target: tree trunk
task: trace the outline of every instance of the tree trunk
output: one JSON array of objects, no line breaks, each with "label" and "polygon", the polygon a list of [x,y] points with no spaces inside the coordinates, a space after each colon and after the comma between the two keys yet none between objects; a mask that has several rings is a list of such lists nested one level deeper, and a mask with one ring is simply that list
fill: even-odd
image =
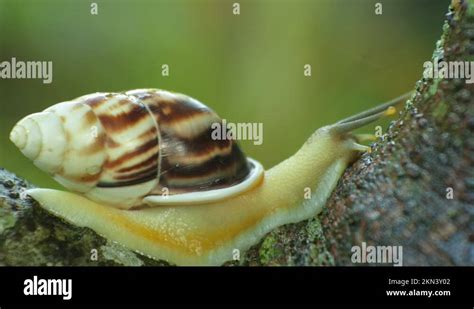
[{"label": "tree trunk", "polygon": [[[366,153],[345,172],[322,213],[313,219],[280,227],[267,234],[261,242],[249,249],[240,262],[228,262],[227,265],[354,265],[351,259],[351,248],[364,242],[368,245],[403,246],[403,265],[474,265],[474,220],[474,174],[473,170],[474,152],[474,107],[473,86],[464,79],[434,78],[420,80],[416,85],[416,93],[406,106],[399,119],[392,124],[385,135],[372,145],[372,153]],[[0,169],[0,265],[167,265],[166,262],[153,260],[108,241],[89,229],[73,226],[51,215],[22,193],[24,189],[32,186],[4,169]],[[453,0],[443,28],[443,34],[433,54],[433,60],[456,61],[474,61],[474,0],[466,1]]]}]

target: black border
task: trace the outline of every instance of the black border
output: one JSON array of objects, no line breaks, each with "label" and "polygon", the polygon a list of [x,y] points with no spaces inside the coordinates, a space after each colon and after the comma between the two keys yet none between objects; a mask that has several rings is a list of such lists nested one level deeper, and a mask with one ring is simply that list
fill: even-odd
[{"label": "black border", "polygon": [[[62,305],[85,304],[137,304],[168,304],[172,303],[193,304],[201,303],[212,304],[223,303],[242,304],[255,303],[264,304],[273,303],[284,304],[307,303],[348,304],[410,304],[427,305],[431,308],[435,305],[464,304],[463,308],[473,308],[474,302],[474,267],[225,267],[108,267],[0,267],[0,308],[5,309],[10,304],[26,303],[31,304],[58,304]],[[416,288],[430,290],[450,290],[452,296],[441,296],[429,298],[421,296],[413,297],[386,297],[386,289],[403,290],[413,289],[414,286],[397,286],[388,284],[388,278],[394,279],[429,278],[450,278],[450,285],[418,285]],[[32,279],[35,275],[43,279],[73,279],[72,299],[67,301],[58,296],[27,296],[23,295],[24,279]]]}]

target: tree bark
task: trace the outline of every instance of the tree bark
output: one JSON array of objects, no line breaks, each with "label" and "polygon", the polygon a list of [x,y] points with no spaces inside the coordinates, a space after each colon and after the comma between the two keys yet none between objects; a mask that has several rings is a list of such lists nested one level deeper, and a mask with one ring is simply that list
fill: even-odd
[{"label": "tree bark", "polygon": [[[366,153],[345,172],[322,213],[312,219],[280,227],[267,234],[260,242],[245,253],[240,262],[229,262],[225,265],[354,265],[351,259],[351,248],[365,242],[369,245],[392,246],[403,246],[403,265],[474,265],[474,189],[474,114],[474,87],[463,79],[438,78],[422,79],[416,84],[415,94],[405,107],[398,120],[393,122],[385,135],[372,145],[372,153]],[[22,192],[33,185],[0,168],[0,265],[93,265],[102,266],[125,265],[169,265],[163,261],[156,261],[129,250],[98,235],[92,230],[71,225],[49,214]],[[433,54],[433,60],[456,61],[474,61],[474,0],[466,1],[453,0],[443,28],[443,34]]]}]

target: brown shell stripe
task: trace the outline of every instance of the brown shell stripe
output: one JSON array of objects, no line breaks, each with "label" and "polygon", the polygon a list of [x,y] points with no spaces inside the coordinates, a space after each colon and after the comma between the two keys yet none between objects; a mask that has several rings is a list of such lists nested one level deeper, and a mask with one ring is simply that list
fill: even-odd
[{"label": "brown shell stripe", "polygon": [[174,164],[170,164],[167,160],[163,160],[162,165],[162,171],[160,181],[160,185],[178,189],[199,190],[208,190],[209,188],[220,187],[224,185],[229,185],[237,183],[243,180],[248,174],[248,170],[247,161],[240,159],[243,155],[240,149],[234,145],[230,145],[231,150],[230,154],[216,155],[211,158],[206,160],[199,164],[181,164],[177,166]]},{"label": "brown shell stripe", "polygon": [[107,136],[107,148],[108,158],[104,165],[98,187],[117,187],[133,185],[149,181],[157,177],[159,149],[158,134],[157,129],[146,107],[134,98],[123,94],[115,93],[117,94],[98,94],[87,99],[84,103],[90,106],[102,125]]},{"label": "brown shell stripe", "polygon": [[217,115],[209,108],[193,99],[182,95],[176,95],[171,100],[168,93],[165,99],[160,94],[160,90],[154,93],[149,93],[146,98],[142,97],[144,102],[154,114],[159,125],[161,137],[160,143],[161,161],[160,186],[169,188],[170,193],[186,191],[207,190],[224,185],[234,184],[239,182],[248,175],[249,171],[247,160],[236,143],[228,140],[212,140],[212,130],[211,125],[216,122],[221,122]]}]

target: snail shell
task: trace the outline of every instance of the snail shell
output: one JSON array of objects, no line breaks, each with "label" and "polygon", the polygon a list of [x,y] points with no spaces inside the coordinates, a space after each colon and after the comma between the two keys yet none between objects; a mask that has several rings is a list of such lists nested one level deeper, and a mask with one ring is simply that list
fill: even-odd
[{"label": "snail shell", "polygon": [[245,156],[235,141],[226,139],[216,140],[211,139],[211,124],[222,121],[210,108],[188,96],[155,89],[144,89],[118,93],[97,93],[84,96],[71,101],[56,104],[39,113],[32,114],[19,121],[10,134],[10,138],[19,149],[41,169],[53,175],[54,179],[70,190],[78,192],[95,201],[126,209],[145,204],[153,206],[167,204],[186,204],[216,201],[236,195],[253,187],[263,178],[263,168],[259,163]]}]

